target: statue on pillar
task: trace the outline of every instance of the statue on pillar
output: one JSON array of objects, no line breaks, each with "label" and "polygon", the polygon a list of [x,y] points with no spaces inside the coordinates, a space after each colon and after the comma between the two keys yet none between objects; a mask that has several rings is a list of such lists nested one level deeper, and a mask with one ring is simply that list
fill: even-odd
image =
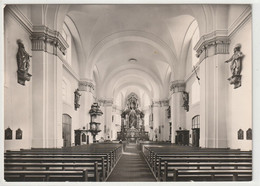
[{"label": "statue on pillar", "polygon": [[242,68],[242,60],[244,56],[242,52],[240,51],[241,45],[239,44],[237,44],[234,49],[234,54],[231,56],[232,57],[224,62],[227,63],[231,62],[230,68],[232,75],[228,80],[230,81],[230,84],[234,84],[234,89],[235,89],[241,86],[241,75],[240,75]]},{"label": "statue on pillar", "polygon": [[182,92],[183,102],[184,100],[183,105],[184,108],[188,113],[189,109],[189,94],[186,92],[184,91]]},{"label": "statue on pillar", "polygon": [[79,93],[79,89],[76,89],[74,93],[74,102],[75,110],[77,110],[77,108],[81,107],[80,106],[79,101],[81,94]]},{"label": "statue on pillar", "polygon": [[18,68],[17,72],[18,78],[18,83],[22,85],[25,85],[25,81],[30,81],[30,78],[32,75],[28,73],[30,65],[29,62],[30,62],[30,58],[31,56],[25,50],[25,49],[24,45],[20,39],[17,40],[18,47],[18,51],[16,56],[17,58],[17,62]]}]

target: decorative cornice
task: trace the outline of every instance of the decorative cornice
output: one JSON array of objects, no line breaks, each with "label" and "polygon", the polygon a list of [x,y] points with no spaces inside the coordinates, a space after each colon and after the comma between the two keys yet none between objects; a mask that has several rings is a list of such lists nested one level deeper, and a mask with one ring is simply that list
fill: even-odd
[{"label": "decorative cornice", "polygon": [[217,30],[213,32],[205,35],[201,37],[197,44],[195,45],[194,49],[195,49],[197,53],[196,55],[198,58],[199,56],[201,61],[206,58],[212,55],[221,54],[228,54],[229,52],[229,46],[230,40],[228,36],[228,31],[226,30]]},{"label": "decorative cornice", "polygon": [[33,30],[33,25],[31,21],[22,13],[16,5],[7,5],[5,8],[6,11],[9,12],[16,21],[30,34],[32,34]]},{"label": "decorative cornice", "polygon": [[250,17],[251,19],[252,13],[252,9],[251,5],[248,5],[248,6],[238,18],[229,26],[228,31],[229,38],[231,38],[237,31],[238,30],[249,20]]},{"label": "decorative cornice", "polygon": [[93,94],[95,87],[95,86],[91,81],[85,80],[80,80],[79,83],[79,90],[82,91],[92,92]]},{"label": "decorative cornice", "polygon": [[101,98],[97,100],[99,101],[98,102],[100,105],[105,107],[106,106],[112,106],[113,104],[113,98],[110,99],[106,98]]},{"label": "decorative cornice", "polygon": [[53,46],[53,54],[56,55],[57,55],[57,48],[61,51],[64,56],[66,52],[66,50],[69,46],[65,40],[62,36],[58,31],[52,30],[45,26],[46,25],[41,25],[39,26],[33,26],[33,32],[30,38],[32,41],[32,50],[35,51],[43,51],[47,52],[48,50],[48,45]]},{"label": "decorative cornice", "polygon": [[193,49],[197,52],[196,56],[200,58],[200,62],[204,59],[212,55],[221,54],[228,54],[229,52],[229,46],[231,38],[252,16],[252,9],[250,4],[237,19],[229,26],[228,30],[217,30],[210,33],[202,36]]},{"label": "decorative cornice", "polygon": [[171,94],[179,92],[183,92],[185,89],[185,82],[184,81],[176,80],[177,81],[172,81],[170,84],[170,90]]}]

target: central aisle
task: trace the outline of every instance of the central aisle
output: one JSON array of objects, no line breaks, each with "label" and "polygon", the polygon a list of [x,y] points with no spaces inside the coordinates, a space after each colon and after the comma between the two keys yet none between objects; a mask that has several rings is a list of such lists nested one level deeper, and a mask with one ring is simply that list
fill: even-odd
[{"label": "central aisle", "polygon": [[153,175],[143,157],[141,153],[141,151],[137,150],[137,145],[135,144],[127,144],[123,153],[122,156],[111,174],[108,178],[107,181],[126,181],[131,182],[129,181],[137,182],[147,181],[146,182],[152,181],[156,181],[156,180]]}]

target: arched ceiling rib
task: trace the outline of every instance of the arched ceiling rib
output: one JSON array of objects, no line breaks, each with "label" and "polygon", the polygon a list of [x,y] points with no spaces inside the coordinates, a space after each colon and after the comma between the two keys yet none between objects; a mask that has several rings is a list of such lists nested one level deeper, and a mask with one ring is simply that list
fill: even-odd
[{"label": "arched ceiling rib", "polygon": [[[68,5],[60,5],[49,9],[46,13],[50,11],[56,12],[54,23],[57,22],[57,28],[59,28],[59,20],[67,13],[65,21],[71,31],[76,44],[79,60],[80,58],[80,78],[85,79],[93,79],[93,74],[95,74],[95,79],[100,96],[113,96],[114,92],[119,91],[119,87],[131,86],[135,84],[145,87],[146,91],[150,91],[150,96],[154,99],[165,99],[167,93],[164,89],[168,87],[169,75],[173,81],[180,77],[175,74],[185,67],[186,53],[189,45],[192,21],[197,20],[202,34],[206,32],[208,23],[205,17],[211,17],[212,11],[211,6],[195,5],[178,5]],[[137,63],[131,64],[127,61],[131,58],[137,59]],[[137,77],[144,79],[139,82]]]}]

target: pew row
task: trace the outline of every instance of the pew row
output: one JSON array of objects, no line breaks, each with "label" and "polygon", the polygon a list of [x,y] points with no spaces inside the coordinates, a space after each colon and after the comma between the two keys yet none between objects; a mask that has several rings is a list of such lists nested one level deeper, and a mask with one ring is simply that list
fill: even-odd
[{"label": "pew row", "polygon": [[[74,152],[72,151],[67,152],[62,150],[50,149],[52,150],[45,149],[34,151],[26,150],[26,154],[24,150],[20,151],[7,151],[5,154],[5,169],[4,173],[6,181],[34,181],[32,180],[44,181],[104,181],[118,161],[121,156],[122,151],[122,147],[121,145],[106,153],[90,153],[84,154],[79,151]],[[70,171],[72,171],[70,176],[68,176]]]},{"label": "pew row", "polygon": [[206,151],[207,150],[197,151],[199,150],[191,151],[175,152],[171,149],[167,152],[162,152],[160,148],[152,148],[144,146],[143,151],[144,156],[155,176],[156,176],[158,181],[222,181],[220,180],[227,181],[248,181],[252,179],[252,151],[241,151],[241,153],[236,150],[226,150],[216,151],[212,150]]}]

